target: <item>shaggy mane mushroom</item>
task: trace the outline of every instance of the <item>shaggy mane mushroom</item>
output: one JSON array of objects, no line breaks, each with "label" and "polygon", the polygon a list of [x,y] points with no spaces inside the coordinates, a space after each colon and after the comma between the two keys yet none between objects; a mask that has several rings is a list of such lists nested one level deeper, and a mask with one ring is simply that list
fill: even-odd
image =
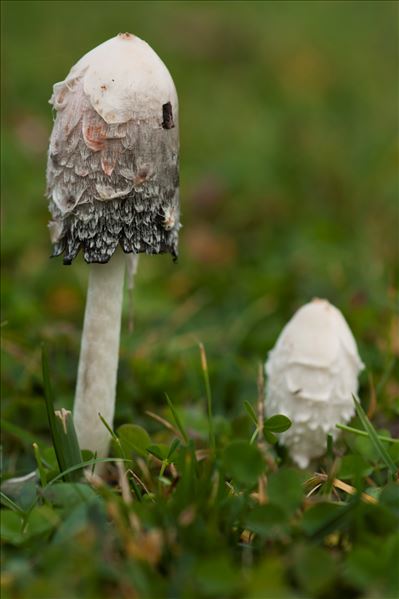
[{"label": "shaggy mane mushroom", "polygon": [[331,434],[335,440],[339,433],[336,424],[349,422],[355,411],[353,396],[357,391],[359,373],[364,367],[359,355],[356,342],[348,325],[340,311],[326,300],[315,299],[299,309],[283,329],[274,347],[270,352],[266,363],[267,385],[266,410],[268,416],[281,413],[290,418],[293,425],[279,436],[282,444],[286,445],[293,460],[302,468],[306,468],[311,460],[322,455],[326,449],[327,435]]},{"label": "shaggy mane mushroom", "polygon": [[81,250],[90,270],[74,407],[74,422],[81,447],[97,452],[97,456],[106,456],[109,444],[109,435],[98,416],[99,412],[111,426],[114,414],[124,278],[127,260],[130,260],[130,271],[135,272],[139,253],[156,254],[168,252],[177,259],[179,220],[179,173],[178,102],[174,83],[165,65],[147,43],[132,34],[124,33],[110,39],[86,54],[74,65],[65,80],[55,84],[51,100],[56,116],[50,141],[47,172],[47,189],[52,219],[49,226],[54,256],[63,256],[64,264],[70,265]]}]

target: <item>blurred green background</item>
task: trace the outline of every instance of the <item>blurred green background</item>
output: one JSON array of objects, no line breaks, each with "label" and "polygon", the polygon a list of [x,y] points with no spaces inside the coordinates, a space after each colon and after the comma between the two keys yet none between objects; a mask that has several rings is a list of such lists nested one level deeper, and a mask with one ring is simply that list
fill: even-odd
[{"label": "blurred green background", "polygon": [[[393,2],[295,2],[3,2],[2,157],[3,211],[2,228],[2,349],[3,419],[26,430],[26,444],[7,427],[5,469],[21,473],[34,464],[29,433],[36,439],[47,436],[40,372],[40,344],[44,339],[50,347],[53,379],[59,406],[72,406],[88,270],[81,257],[69,268],[58,259],[49,260],[48,216],[45,189],[46,150],[53,120],[48,100],[54,82],[62,80],[75,62],[89,50],[121,31],[129,31],[146,40],[164,60],[175,81],[180,101],[182,230],[178,265],[167,256],[141,256],[134,299],[134,332],[129,332],[129,298],[126,294],[118,391],[117,422],[143,422],[145,409],[163,406],[165,390],[176,403],[197,406],[203,393],[197,344],[199,339],[206,345],[216,412],[232,415],[242,412],[242,401],[255,398],[257,362],[264,359],[285,322],[300,305],[315,296],[326,297],[343,311],[358,341],[360,351],[374,382],[379,382],[399,350],[395,296],[398,260],[397,98],[397,4]],[[399,385],[392,373],[386,382],[380,419],[392,416]],[[362,377],[362,396],[369,396],[368,373]]]}]

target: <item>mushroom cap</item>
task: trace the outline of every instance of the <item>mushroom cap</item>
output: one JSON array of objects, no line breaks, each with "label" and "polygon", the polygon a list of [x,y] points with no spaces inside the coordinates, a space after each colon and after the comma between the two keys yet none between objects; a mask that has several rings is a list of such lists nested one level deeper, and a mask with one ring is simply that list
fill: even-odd
[{"label": "mushroom cap", "polygon": [[306,467],[312,458],[322,455],[326,447],[326,437],[329,432],[336,439],[338,432],[335,424],[349,421],[354,412],[353,394],[357,393],[358,383],[358,375],[364,366],[359,356],[355,340],[341,312],[326,300],[315,299],[298,310],[282,331],[274,348],[270,351],[266,365],[266,372],[268,377],[266,407],[268,415],[280,413],[289,417],[292,422],[292,427],[280,436],[281,442],[288,447],[292,458],[302,467]]},{"label": "mushroom cap", "polygon": [[47,171],[47,190],[52,220],[49,225],[54,256],[64,254],[64,264],[70,264],[81,248],[86,262],[107,263],[119,244],[126,253],[170,253],[177,257],[178,232],[180,228],[178,102],[174,83],[166,67],[149,45],[135,36],[125,33],[112,38],[86,54],[74,66],[64,81],[55,84],[50,102],[57,113],[50,141]]},{"label": "mushroom cap", "polygon": [[136,36],[129,33],[123,33],[106,41],[84,55],[72,68],[64,81],[55,84],[53,96],[50,103],[56,102],[58,92],[65,86],[73,86],[75,79],[83,78],[83,90],[94,109],[108,124],[124,123],[132,119],[144,119],[153,114],[160,118],[159,106],[171,102],[173,113],[177,113],[178,103],[174,82],[166,66],[155,52],[147,43]]},{"label": "mushroom cap", "polygon": [[355,367],[360,367],[362,363],[359,356],[355,340],[345,319],[340,311],[325,299],[316,298],[299,309],[283,329],[272,352],[276,354],[286,354],[290,364],[296,363],[314,367],[327,368],[333,364],[342,348]]}]

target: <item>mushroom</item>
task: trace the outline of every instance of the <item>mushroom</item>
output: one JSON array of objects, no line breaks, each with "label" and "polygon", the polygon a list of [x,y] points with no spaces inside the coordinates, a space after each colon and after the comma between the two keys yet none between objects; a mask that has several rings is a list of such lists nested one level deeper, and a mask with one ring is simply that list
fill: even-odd
[{"label": "mushroom", "polygon": [[126,263],[130,260],[130,272],[135,273],[139,253],[156,254],[169,252],[176,260],[179,228],[179,171],[178,102],[174,83],[165,65],[147,43],[130,33],[123,33],[105,42],[83,56],[72,68],[64,81],[55,84],[50,102],[56,115],[49,146],[47,173],[47,191],[52,219],[49,225],[54,257],[62,255],[64,264],[70,265],[81,249],[90,270],[74,407],[74,422],[81,447],[105,457],[109,446],[109,434],[99,418],[99,413],[112,426],[114,414],[123,291]]},{"label": "mushroom", "polygon": [[339,434],[335,424],[348,422],[354,414],[353,394],[357,393],[358,383],[358,375],[364,366],[359,356],[355,340],[341,312],[326,300],[316,299],[301,307],[283,329],[274,348],[270,351],[266,365],[267,383],[266,409],[269,416],[282,413],[291,419],[292,425],[288,430],[280,435],[280,441],[287,446],[292,459],[302,468],[306,468],[312,458],[319,457],[325,452],[327,436],[330,433],[335,440]]}]

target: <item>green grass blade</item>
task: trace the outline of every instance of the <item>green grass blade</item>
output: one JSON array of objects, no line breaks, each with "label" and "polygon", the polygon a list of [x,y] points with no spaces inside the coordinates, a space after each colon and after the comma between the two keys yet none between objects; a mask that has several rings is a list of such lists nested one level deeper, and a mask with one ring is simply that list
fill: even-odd
[{"label": "green grass blade", "polygon": [[189,441],[188,436],[175,409],[172,402],[167,394],[165,392],[165,395],[168,405],[170,409],[177,428],[182,436],[183,439],[186,445],[187,445]]},{"label": "green grass blade", "polygon": [[110,434],[110,435],[115,442],[117,442],[119,441],[118,437],[111,427],[105,419],[99,411],[98,416],[103,424]]},{"label": "green grass blade", "polygon": [[[44,393],[45,402],[49,425],[54,448],[58,464],[61,472],[67,472],[70,467],[78,463],[82,460],[71,415],[71,413],[66,411],[60,412],[61,416],[57,415],[54,411],[54,396],[49,373],[48,355],[46,346],[42,344],[42,366]],[[68,477],[64,480],[75,480],[75,476]],[[65,416],[66,413],[70,415],[69,417]]]},{"label": "green grass blade", "polygon": [[54,411],[54,397],[50,379],[48,359],[48,353],[45,344],[42,344],[42,369],[44,392],[44,396],[48,420],[51,435],[55,452],[60,470],[62,472],[65,468],[65,464],[63,460],[62,446],[58,434],[58,429],[56,423],[56,417]]},{"label": "green grass blade", "polygon": [[[337,424],[336,427],[337,428],[341,430],[349,432],[365,437],[369,437],[369,434],[365,431],[348,426],[347,425]],[[395,444],[399,444],[399,439],[389,437],[381,435],[377,435],[379,439],[383,442],[387,442]]]},{"label": "green grass blade", "polygon": [[[62,448],[63,457],[62,458],[66,468],[82,462],[82,455],[79,446],[71,412],[67,410],[63,409],[55,412],[56,420],[55,419],[57,432]],[[72,482],[77,478],[78,473],[74,473],[68,476],[68,480]]]},{"label": "green grass blade", "polygon": [[207,402],[207,409],[209,429],[209,439],[210,445],[213,451],[215,448],[215,439],[213,423],[212,404],[212,398],[207,361],[204,345],[200,341],[199,346],[201,358],[201,366],[203,374],[205,386]]},{"label": "green grass blade", "polygon": [[360,403],[360,399],[353,395],[353,398],[355,403],[356,413],[363,426],[382,461],[386,466],[389,470],[393,478],[396,479],[397,469],[391,457],[386,450],[381,441],[376,431],[373,426],[369,420]]},{"label": "green grass blade", "polygon": [[134,478],[134,476],[130,476],[129,480],[135,494],[137,500],[140,502],[142,501],[142,493],[140,488],[136,482]]},{"label": "green grass blade", "polygon": [[38,468],[41,485],[44,487],[47,483],[47,477],[45,468],[42,459],[39,447],[37,443],[33,443],[33,448],[36,461]]},{"label": "green grass blade", "polygon": [[24,517],[26,515],[25,511],[21,508],[10,498],[2,491],[0,491],[0,503],[5,507],[10,509]]},{"label": "green grass blade", "polygon": [[169,449],[167,456],[167,460],[170,461],[173,455],[177,449],[181,444],[180,440],[175,438],[172,442]]},{"label": "green grass blade", "polygon": [[255,441],[257,437],[259,432],[258,429],[259,428],[256,428],[253,433],[250,440],[250,444],[252,445]]}]

